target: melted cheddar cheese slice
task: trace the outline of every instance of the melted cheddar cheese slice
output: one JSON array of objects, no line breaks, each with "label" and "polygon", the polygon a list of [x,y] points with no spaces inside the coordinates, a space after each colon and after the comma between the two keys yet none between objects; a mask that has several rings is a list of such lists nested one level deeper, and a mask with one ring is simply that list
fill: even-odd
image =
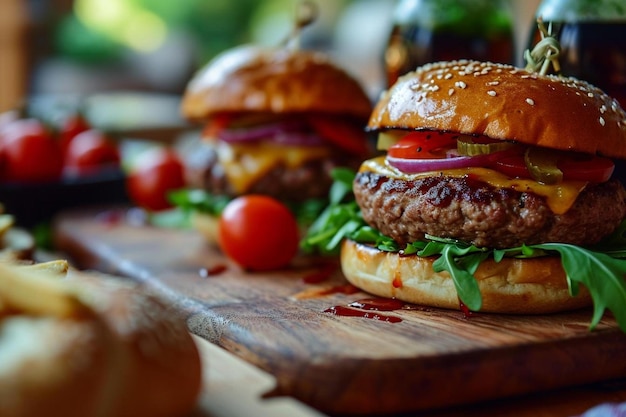
[{"label": "melted cheddar cheese slice", "polygon": [[[549,208],[556,214],[562,214],[567,212],[587,183],[582,181],[566,181],[553,185],[542,184],[530,179],[511,178],[491,169],[471,167],[473,168],[466,168],[437,171],[437,175],[452,177],[461,177],[469,175],[494,187],[503,188],[510,188],[520,192],[530,192],[544,197]],[[433,176],[433,172],[429,172],[414,174],[407,174],[388,164],[384,156],[380,156],[366,161],[361,166],[360,171],[371,171],[391,178],[409,181]]]},{"label": "melted cheddar cheese slice", "polygon": [[244,144],[230,144],[219,141],[214,141],[218,159],[223,168],[229,182],[238,194],[244,194],[261,178],[277,166],[281,165],[289,169],[294,169],[309,161],[330,157],[331,152],[326,146],[295,146],[264,142],[259,142]]}]

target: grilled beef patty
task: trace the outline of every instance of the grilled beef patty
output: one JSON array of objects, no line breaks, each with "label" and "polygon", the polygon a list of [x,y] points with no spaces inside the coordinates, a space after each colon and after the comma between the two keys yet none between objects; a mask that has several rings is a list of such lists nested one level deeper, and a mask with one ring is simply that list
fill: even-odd
[{"label": "grilled beef patty", "polygon": [[[281,165],[276,166],[254,183],[242,194],[261,194],[270,196],[283,201],[299,202],[314,198],[327,198],[329,190],[333,180],[330,174],[333,169],[339,167],[348,167],[356,170],[361,163],[360,159],[346,153],[335,150],[333,156],[329,158],[311,160],[294,169]],[[192,159],[187,161],[187,174],[189,183],[217,195],[238,196],[228,179],[214,149],[210,146],[204,146],[192,155]]]},{"label": "grilled beef patty", "polygon": [[402,245],[423,239],[425,234],[446,238],[454,238],[482,247],[505,248],[550,242],[570,243],[583,246],[597,243],[604,237],[614,231],[626,215],[626,192],[620,182],[615,180],[598,184],[589,184],[579,195],[572,207],[564,214],[554,214],[545,202],[544,198],[531,192],[520,192],[507,188],[496,188],[480,181],[465,177],[461,178],[441,176],[409,181],[393,179],[371,172],[359,172],[354,183],[354,193],[366,222]]}]

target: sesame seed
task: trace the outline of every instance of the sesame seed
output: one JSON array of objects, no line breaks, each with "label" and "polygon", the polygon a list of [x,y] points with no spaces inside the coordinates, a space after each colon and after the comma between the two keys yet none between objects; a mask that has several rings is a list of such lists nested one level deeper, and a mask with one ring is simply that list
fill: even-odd
[{"label": "sesame seed", "polygon": [[449,79],[452,78],[453,75],[450,73],[445,73],[447,74],[443,77],[447,80]]},{"label": "sesame seed", "polygon": [[595,97],[594,96],[594,94],[590,92],[586,94],[588,95],[587,96],[591,98]]},{"label": "sesame seed", "polygon": [[529,105],[534,106],[535,103],[533,99],[529,98],[525,98],[527,99],[525,100]]},{"label": "sesame seed", "polygon": [[605,126],[605,121],[603,117],[601,117],[600,116],[599,121],[602,126]]},{"label": "sesame seed", "polygon": [[451,87],[448,91],[448,95],[451,96],[454,94],[455,90],[452,88]]},{"label": "sesame seed", "polygon": [[431,87],[431,91],[435,92],[439,90],[441,88],[437,85],[435,85]]},{"label": "sesame seed", "polygon": [[604,104],[600,107],[600,111],[603,115],[606,111],[607,110],[605,105]]},{"label": "sesame seed", "polygon": [[500,82],[498,81],[490,81],[492,82],[488,82],[487,85],[492,86],[496,86],[500,84]]},{"label": "sesame seed", "polygon": [[490,91],[487,91],[487,94],[493,97],[496,96],[497,92],[496,94],[496,91],[492,90],[488,90]]},{"label": "sesame seed", "polygon": [[455,86],[459,88],[464,89],[468,86],[467,85],[466,83],[462,81],[459,81],[455,83]]}]

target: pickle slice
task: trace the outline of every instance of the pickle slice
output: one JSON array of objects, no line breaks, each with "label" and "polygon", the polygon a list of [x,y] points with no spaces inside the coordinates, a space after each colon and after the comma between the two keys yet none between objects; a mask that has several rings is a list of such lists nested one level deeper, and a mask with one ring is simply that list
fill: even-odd
[{"label": "pickle slice", "polygon": [[561,182],[563,178],[563,172],[557,167],[558,155],[558,151],[542,148],[534,147],[530,147],[525,150],[524,157],[525,163],[533,179],[544,184],[555,184]]},{"label": "pickle slice", "polygon": [[488,143],[480,143],[471,136],[465,135],[460,135],[457,140],[457,149],[460,155],[468,156],[472,156],[488,154],[507,149],[514,145],[511,142],[501,141],[496,141]]}]

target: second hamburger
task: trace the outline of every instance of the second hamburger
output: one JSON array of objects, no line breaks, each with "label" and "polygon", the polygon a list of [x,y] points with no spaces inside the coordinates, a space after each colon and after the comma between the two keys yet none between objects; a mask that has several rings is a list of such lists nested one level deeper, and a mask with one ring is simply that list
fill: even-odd
[{"label": "second hamburger", "polygon": [[312,199],[325,199],[332,181],[330,173],[337,166],[358,167],[361,160],[371,153],[364,128],[372,108],[371,102],[358,81],[332,61],[326,54],[310,51],[245,45],[227,51],[219,55],[202,68],[189,83],[182,101],[181,112],[188,119],[205,124],[201,144],[188,159],[191,185],[205,191],[219,202],[241,195],[252,194],[269,195],[294,207]]}]

